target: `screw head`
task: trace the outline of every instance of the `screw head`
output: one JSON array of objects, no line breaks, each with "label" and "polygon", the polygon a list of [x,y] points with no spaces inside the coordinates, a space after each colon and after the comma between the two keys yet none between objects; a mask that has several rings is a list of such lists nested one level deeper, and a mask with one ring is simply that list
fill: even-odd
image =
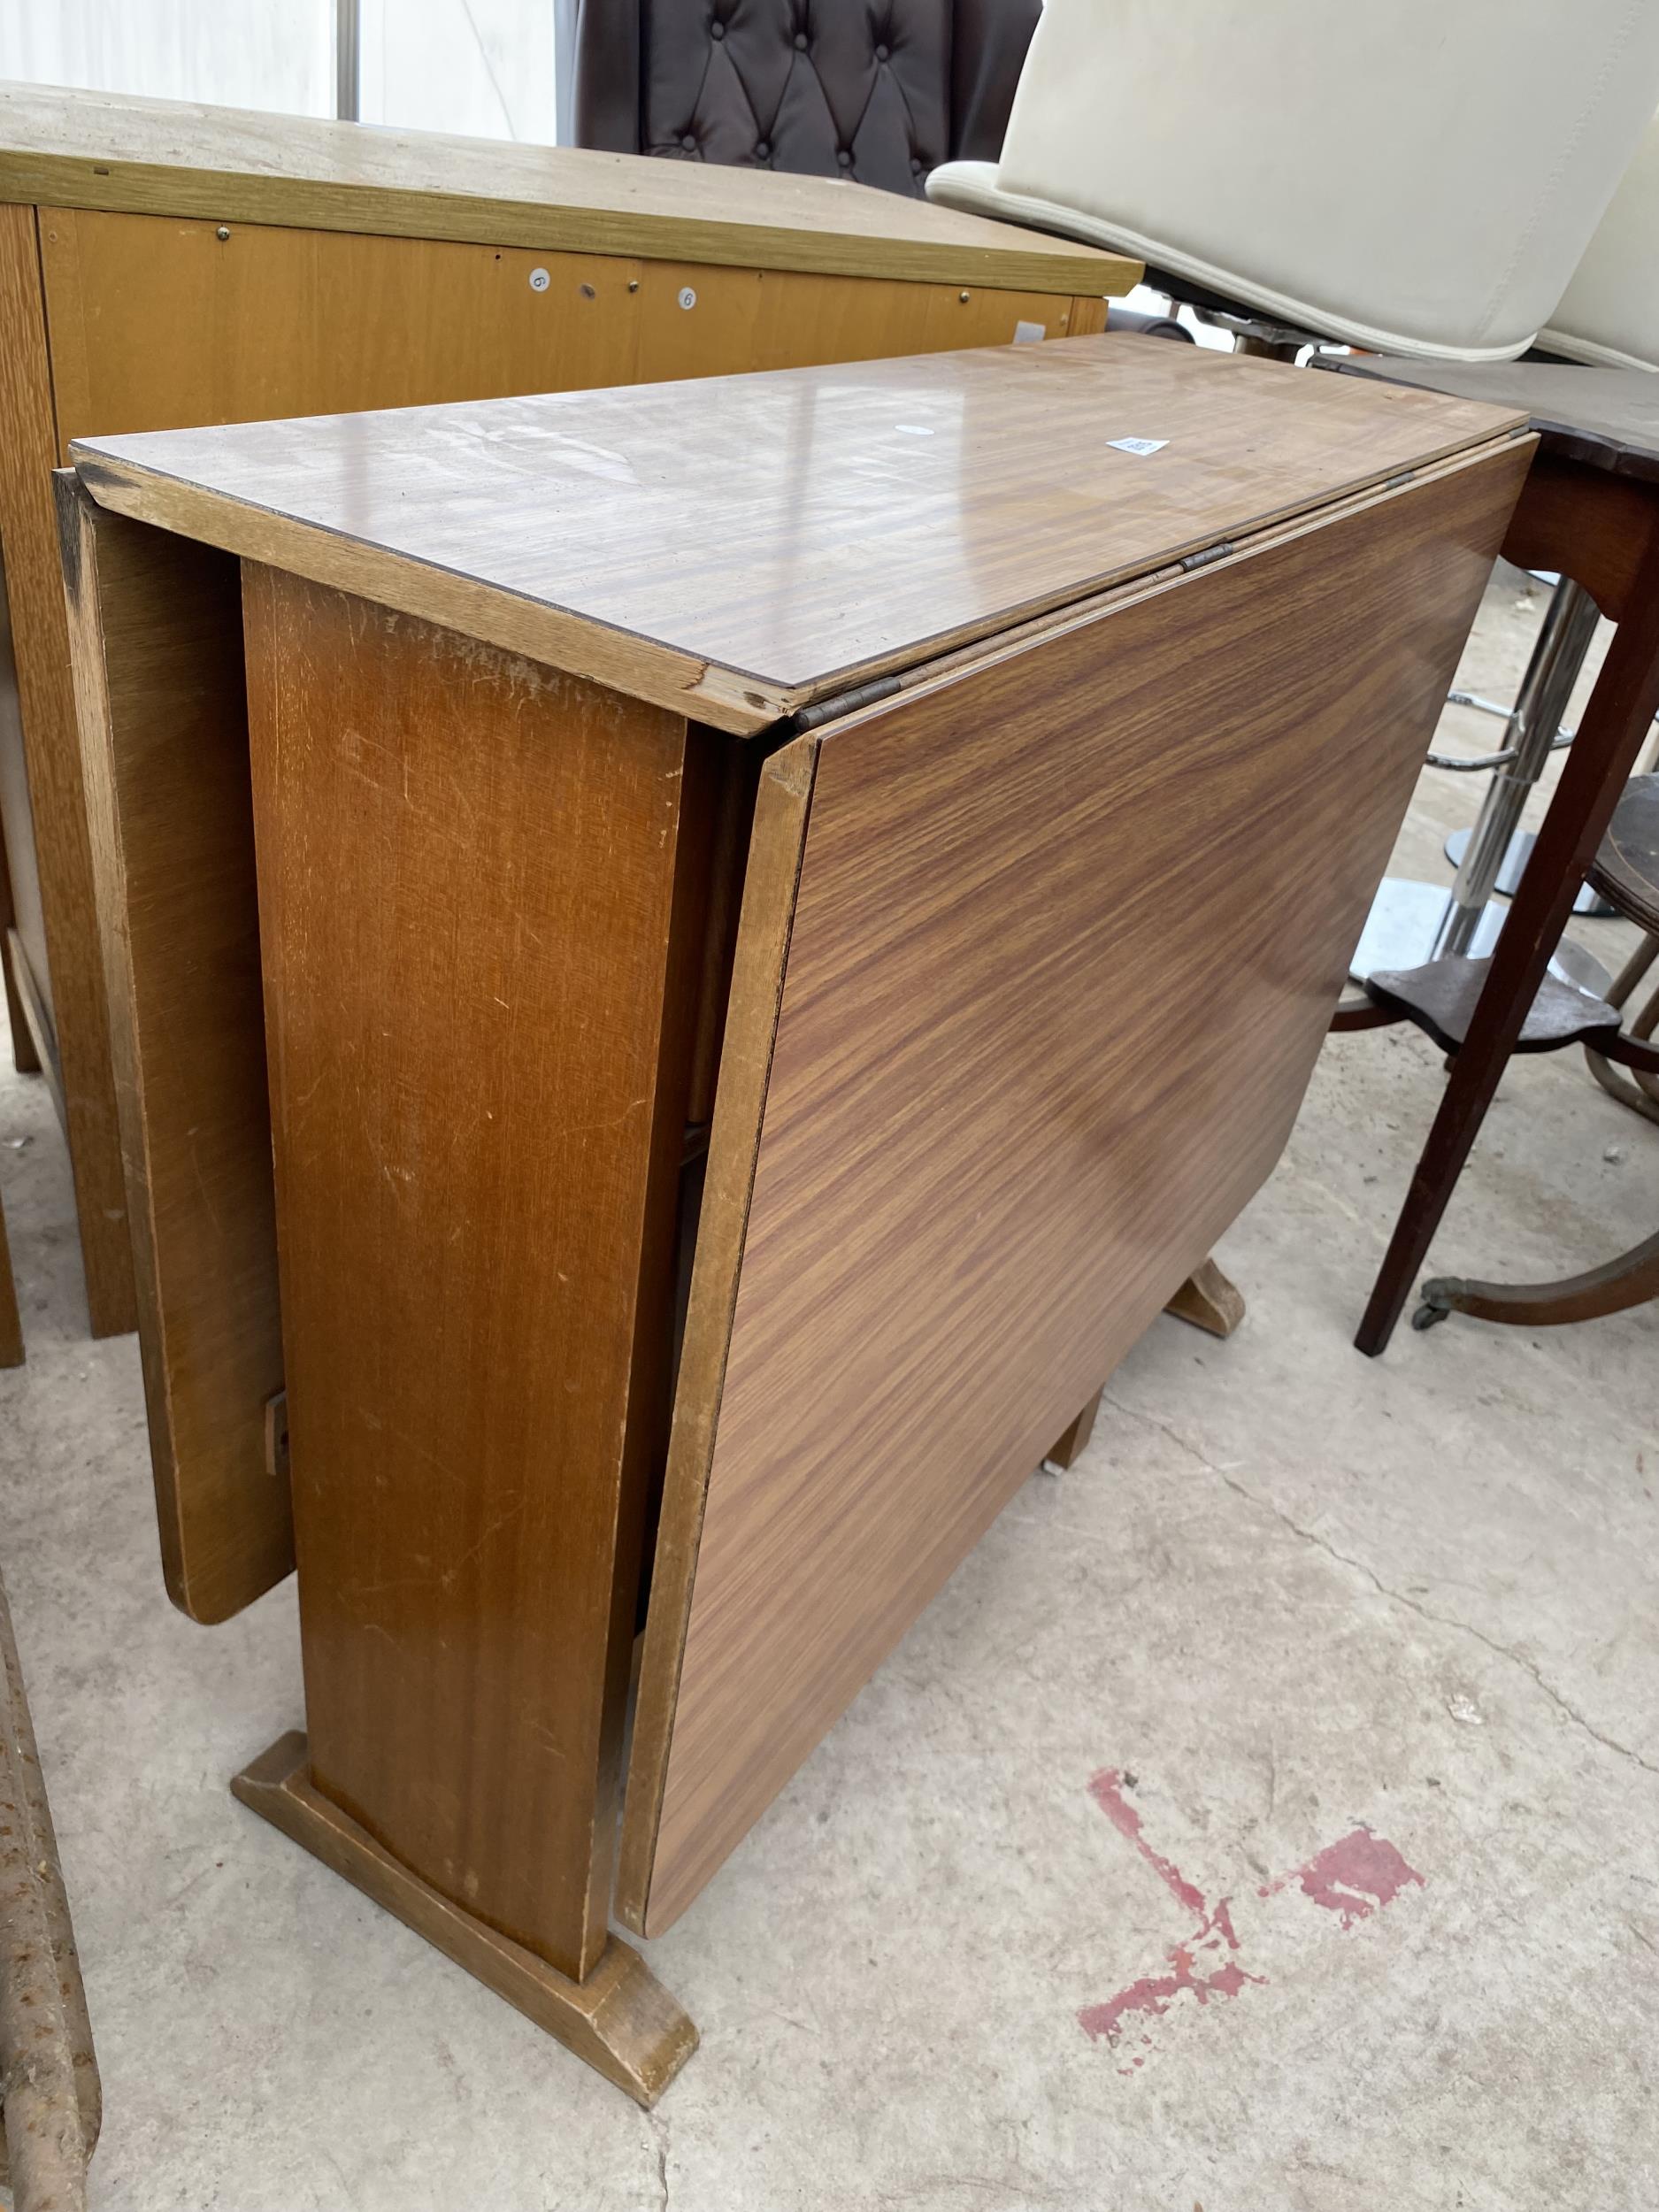
[{"label": "screw head", "polygon": [[216,229],[216,238],[220,242],[227,241],[231,235],[231,231],[227,226],[220,225]]},{"label": "screw head", "polygon": [[964,288],[959,294],[959,301],[964,304],[970,301],[971,294],[969,290]]}]

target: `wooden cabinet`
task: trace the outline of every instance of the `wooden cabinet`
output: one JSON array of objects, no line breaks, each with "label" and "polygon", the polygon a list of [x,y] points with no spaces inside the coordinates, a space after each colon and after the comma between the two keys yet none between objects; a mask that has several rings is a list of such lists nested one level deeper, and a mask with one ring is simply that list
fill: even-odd
[{"label": "wooden cabinet", "polygon": [[1104,327],[1104,295],[1131,288],[1140,266],[1119,257],[843,183],[12,85],[0,88],[0,540],[16,644],[16,679],[0,670],[0,803],[11,882],[0,881],[6,985],[20,1065],[45,1064],[70,1142],[93,1333],[134,1327],[135,1310],[111,1060],[48,477],[77,436],[683,378],[1083,333]]}]

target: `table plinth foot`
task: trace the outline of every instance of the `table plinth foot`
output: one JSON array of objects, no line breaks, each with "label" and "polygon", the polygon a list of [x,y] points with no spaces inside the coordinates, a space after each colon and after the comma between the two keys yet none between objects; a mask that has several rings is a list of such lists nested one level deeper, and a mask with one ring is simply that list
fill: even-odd
[{"label": "table plinth foot", "polygon": [[235,1798],[303,1846],[646,2108],[652,2106],[698,2045],[697,2029],[634,1950],[612,1934],[591,1974],[579,1983],[457,1907],[403,1866],[348,1815],[317,1791],[310,1778],[307,1739],[297,1730],[282,1737],[231,1782]]},{"label": "table plinth foot", "polygon": [[1242,1294],[1212,1259],[1206,1259],[1182,1284],[1166,1305],[1164,1311],[1220,1338],[1230,1336],[1244,1317],[1246,1307]]}]

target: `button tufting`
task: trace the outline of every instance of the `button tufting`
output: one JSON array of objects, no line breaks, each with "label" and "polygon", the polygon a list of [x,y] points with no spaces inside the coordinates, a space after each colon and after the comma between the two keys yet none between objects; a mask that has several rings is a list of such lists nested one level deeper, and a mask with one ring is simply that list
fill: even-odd
[{"label": "button tufting", "polygon": [[879,44],[875,50],[875,58],[879,63],[887,63],[890,58],[890,50],[886,44]]},{"label": "button tufting", "polygon": [[803,32],[799,32],[795,35],[793,42],[795,50],[804,51],[810,43],[807,35]]},{"label": "button tufting", "polygon": [[836,157],[839,165],[844,168],[849,167],[852,165],[853,156],[849,150],[844,148],[838,150]]},{"label": "button tufting", "polygon": [[695,135],[690,132],[683,134],[680,142],[682,150],[689,151],[696,150],[697,142]]},{"label": "button tufting", "polygon": [[923,171],[925,165],[921,157],[913,155],[910,158],[910,165],[912,174],[919,175]]},{"label": "button tufting", "polygon": [[710,37],[716,41],[722,41],[726,35],[726,25],[718,19],[710,23]]},{"label": "button tufting", "polygon": [[770,157],[772,150],[769,142],[764,139],[757,142],[754,151],[758,159],[764,160]]}]

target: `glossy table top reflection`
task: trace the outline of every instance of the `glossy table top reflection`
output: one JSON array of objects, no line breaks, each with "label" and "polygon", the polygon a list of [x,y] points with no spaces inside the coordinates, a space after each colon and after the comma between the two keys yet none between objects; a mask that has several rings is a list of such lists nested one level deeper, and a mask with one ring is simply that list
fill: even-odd
[{"label": "glossy table top reflection", "polygon": [[99,503],[200,536],[229,550],[337,581],[319,546],[344,540],[385,560],[464,577],[478,590],[624,634],[641,646],[731,672],[752,686],[756,726],[783,706],[847,687],[1290,514],[1307,511],[1518,421],[1510,411],[1395,385],[1372,385],[1125,334],[748,376],[77,442],[73,459]]}]

